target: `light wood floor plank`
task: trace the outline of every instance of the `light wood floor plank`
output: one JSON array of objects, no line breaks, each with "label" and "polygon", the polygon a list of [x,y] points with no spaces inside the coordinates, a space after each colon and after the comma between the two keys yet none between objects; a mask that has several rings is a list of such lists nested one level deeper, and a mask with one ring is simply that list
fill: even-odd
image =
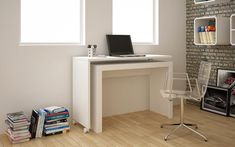
[{"label": "light wood floor plank", "polygon": [[190,147],[235,147],[235,118],[231,118],[222,116],[208,112],[200,110],[198,107],[190,105],[186,105],[185,116],[185,121],[190,122],[196,123],[200,126],[198,130],[208,137],[208,142],[204,142],[201,138],[189,131],[185,129],[179,130],[175,134],[171,136],[167,142],[163,139],[165,135],[169,132],[172,127],[164,128],[160,128],[161,123],[167,123],[179,121],[179,117],[180,111],[179,107],[174,107],[174,117],[172,120],[153,112],[146,111],[138,112],[116,116],[108,117],[103,119],[104,127],[103,133],[97,134],[93,132],[86,134],[83,133],[83,128],[80,126],[72,126],[70,132],[66,134],[55,135],[32,140],[28,142],[19,144],[13,145],[9,142],[6,135],[1,135],[0,140],[0,147]]}]

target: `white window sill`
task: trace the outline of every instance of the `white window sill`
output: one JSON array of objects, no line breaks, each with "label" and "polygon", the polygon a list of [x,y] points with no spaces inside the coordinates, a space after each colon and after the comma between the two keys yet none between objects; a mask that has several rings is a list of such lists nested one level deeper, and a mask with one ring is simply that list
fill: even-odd
[{"label": "white window sill", "polygon": [[87,46],[85,44],[73,43],[20,43],[19,46]]},{"label": "white window sill", "polygon": [[160,44],[156,43],[134,43],[133,41],[133,45],[141,45],[146,46],[151,45],[158,46]]}]

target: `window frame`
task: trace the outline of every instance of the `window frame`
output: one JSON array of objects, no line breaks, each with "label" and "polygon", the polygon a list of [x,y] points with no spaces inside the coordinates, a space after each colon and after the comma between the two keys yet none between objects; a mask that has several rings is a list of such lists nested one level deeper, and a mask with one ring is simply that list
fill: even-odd
[{"label": "window frame", "polygon": [[85,1],[87,0],[80,0],[80,41],[78,42],[49,42],[51,43],[47,42],[22,42],[21,37],[22,30],[21,29],[21,23],[22,25],[21,21],[22,21],[21,17],[22,17],[21,13],[22,7],[21,8],[22,2],[21,4],[22,0],[20,3],[20,23],[19,28],[20,32],[19,37],[19,46],[65,46],[63,45],[68,46],[85,46],[86,37],[85,34],[86,29],[85,24],[85,8],[86,4]]},{"label": "window frame", "polygon": [[[153,33],[152,31],[153,35],[153,42],[133,42],[133,45],[159,45],[159,34],[160,36],[159,28],[159,24],[160,26],[159,21],[160,16],[159,14],[160,10],[159,12],[159,5],[160,1],[159,3],[160,0],[153,0]],[[114,5],[112,2],[112,35],[113,33],[114,24],[113,21],[114,23],[113,11]]]}]

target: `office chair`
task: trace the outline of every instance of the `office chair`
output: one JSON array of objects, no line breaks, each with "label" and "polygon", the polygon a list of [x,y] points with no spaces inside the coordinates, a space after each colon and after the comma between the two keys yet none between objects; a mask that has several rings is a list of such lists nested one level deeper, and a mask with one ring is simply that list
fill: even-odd
[{"label": "office chair", "polygon": [[[165,126],[177,126],[177,127],[170,131],[170,133],[165,136],[164,140],[167,141],[168,137],[178,130],[178,129],[183,127],[195,133],[201,137],[207,142],[207,138],[196,130],[194,130],[198,128],[197,124],[193,124],[187,123],[184,122],[184,100],[187,99],[192,99],[197,101],[201,101],[201,100],[204,96],[206,92],[208,83],[210,76],[211,67],[211,63],[203,61],[200,64],[200,66],[197,79],[190,79],[187,73],[177,73],[173,74],[173,78],[170,82],[170,89],[160,90],[161,94],[164,98],[169,98],[167,99],[171,101],[175,98],[179,98],[180,100],[181,112],[180,117],[180,121],[179,123],[169,124],[162,124],[161,127],[162,128]],[[174,81],[186,81],[187,85],[187,86],[186,90],[173,90],[173,87]],[[195,126],[195,129],[190,128]]]}]

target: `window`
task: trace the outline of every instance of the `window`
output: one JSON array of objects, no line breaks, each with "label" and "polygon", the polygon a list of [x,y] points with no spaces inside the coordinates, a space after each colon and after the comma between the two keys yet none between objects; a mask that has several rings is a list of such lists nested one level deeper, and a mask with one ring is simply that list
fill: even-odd
[{"label": "window", "polygon": [[158,1],[160,0],[113,0],[113,34],[130,34],[134,43],[149,44],[158,44]]},{"label": "window", "polygon": [[21,36],[20,41],[21,43],[40,44],[84,44],[84,23],[83,19],[84,11],[84,5],[83,0],[21,0]]}]

